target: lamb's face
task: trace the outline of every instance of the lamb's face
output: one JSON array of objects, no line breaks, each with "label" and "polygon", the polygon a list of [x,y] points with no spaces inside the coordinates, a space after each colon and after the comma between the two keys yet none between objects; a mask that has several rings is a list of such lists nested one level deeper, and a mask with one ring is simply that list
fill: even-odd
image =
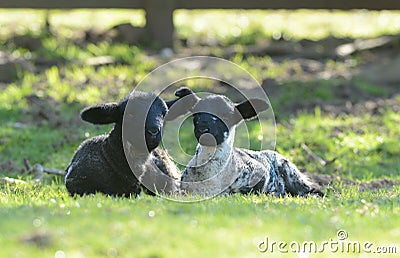
[{"label": "lamb's face", "polygon": [[148,93],[136,91],[133,93],[126,97],[118,103],[110,103],[95,105],[84,109],[81,113],[81,118],[85,121],[95,124],[108,124],[115,123],[117,131],[122,135],[122,126],[123,122],[127,122],[125,127],[128,131],[128,135],[133,144],[142,150],[142,152],[151,151],[157,147],[161,141],[161,137],[164,119],[168,109],[167,104],[159,97],[152,93]]},{"label": "lamb's face", "polygon": [[[196,138],[201,145],[210,146],[220,145],[229,138],[229,137],[236,125],[242,121],[256,118],[258,113],[268,109],[269,105],[264,99],[249,99],[235,105],[231,100],[224,96],[220,95],[210,95],[200,99],[193,91],[186,87],[183,87],[174,92],[179,99],[174,101],[182,100],[183,104],[179,106],[179,110],[178,114],[182,113],[186,110],[193,114],[194,132]],[[172,116],[176,118],[176,114]]]},{"label": "lamb's face", "polygon": [[230,100],[223,96],[217,95],[211,95],[199,100],[193,109],[193,113],[194,133],[197,140],[201,145],[210,146],[219,145],[225,141],[229,136],[231,128],[234,126],[234,118],[238,115],[234,105]]},{"label": "lamb's face", "polygon": [[146,117],[145,128],[145,134],[146,144],[149,151],[154,149],[160,144],[162,137],[162,133],[164,121],[164,118],[168,110],[166,103],[158,97],[157,97],[152,104]]},{"label": "lamb's face", "polygon": [[124,121],[129,124],[130,132],[131,130],[130,136],[135,144],[139,147],[142,140],[143,134],[138,132],[144,132],[145,143],[148,151],[154,150],[161,142],[164,118],[168,110],[166,103],[160,98],[154,94],[137,92],[130,97],[129,105],[127,108],[128,116],[125,116],[125,119],[129,119],[129,121]]}]

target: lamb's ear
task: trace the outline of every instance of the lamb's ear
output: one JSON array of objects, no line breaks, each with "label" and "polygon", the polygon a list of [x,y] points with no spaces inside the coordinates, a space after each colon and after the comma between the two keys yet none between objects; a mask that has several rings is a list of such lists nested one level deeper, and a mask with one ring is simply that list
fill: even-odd
[{"label": "lamb's ear", "polygon": [[243,102],[235,106],[236,108],[239,112],[241,117],[240,117],[238,122],[242,119],[247,120],[251,119],[257,116],[258,113],[266,110],[270,107],[266,101],[259,99],[251,99]]},{"label": "lamb's ear", "polygon": [[101,104],[88,107],[83,110],[82,110],[80,115],[82,119],[82,120],[95,124],[108,124],[117,122],[121,120],[122,118],[122,112],[121,112],[119,104],[115,103],[107,103],[105,104]]},{"label": "lamb's ear", "polygon": [[199,99],[195,93],[190,89],[186,87],[181,87],[175,91],[175,96],[179,97],[178,98],[174,100],[166,102],[167,105],[169,109],[168,114],[166,118],[166,120],[173,120],[180,116],[185,114],[191,111],[193,107],[199,100]]},{"label": "lamb's ear", "polygon": [[166,102],[166,103],[168,107],[169,108],[179,100],[184,97],[189,95],[193,95],[194,99],[196,99],[196,103],[197,101],[197,97],[193,91],[190,88],[186,87],[181,87],[174,92],[174,93],[176,97],[178,97],[177,99],[170,101]]},{"label": "lamb's ear", "polygon": [[186,87],[180,87],[180,88],[176,90],[174,94],[178,97],[181,98],[191,94],[195,96],[196,98],[197,96],[195,94],[190,88]]}]

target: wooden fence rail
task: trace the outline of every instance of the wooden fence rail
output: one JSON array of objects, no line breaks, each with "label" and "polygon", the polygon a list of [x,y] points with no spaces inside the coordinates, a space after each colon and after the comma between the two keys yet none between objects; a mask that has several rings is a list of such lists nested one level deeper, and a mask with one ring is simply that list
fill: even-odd
[{"label": "wooden fence rail", "polygon": [[400,10],[400,0],[110,0],[33,0],[29,1],[23,0],[0,0],[0,8],[21,8],[44,9],[62,9],[93,8],[140,9],[146,10],[146,28],[148,36],[153,40],[157,41],[161,46],[170,47],[173,45],[173,36],[174,32],[173,15],[174,10],[179,9],[285,9],[289,10],[300,9],[327,9],[348,10],[357,9],[380,10]]}]

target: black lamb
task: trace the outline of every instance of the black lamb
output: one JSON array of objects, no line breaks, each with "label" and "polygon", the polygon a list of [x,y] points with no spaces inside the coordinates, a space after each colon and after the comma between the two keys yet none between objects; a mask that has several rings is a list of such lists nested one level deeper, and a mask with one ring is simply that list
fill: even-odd
[{"label": "black lamb", "polygon": [[[150,193],[160,192],[170,194],[177,192],[179,188],[178,182],[181,176],[179,171],[163,149],[157,147],[161,140],[164,118],[169,108],[175,101],[165,102],[155,94],[136,91],[117,103],[110,103],[91,106],[82,110],[81,115],[82,119],[93,124],[107,124],[114,123],[114,126],[109,134],[94,137],[83,142],[78,148],[66,170],[65,182],[69,195],[81,195],[99,192],[110,195],[119,196],[139,195],[145,181],[145,189]],[[129,109],[128,116],[124,118],[124,113]],[[123,119],[128,125],[123,127]],[[125,146],[122,139],[126,139]],[[161,171],[162,176],[156,171]]]}]

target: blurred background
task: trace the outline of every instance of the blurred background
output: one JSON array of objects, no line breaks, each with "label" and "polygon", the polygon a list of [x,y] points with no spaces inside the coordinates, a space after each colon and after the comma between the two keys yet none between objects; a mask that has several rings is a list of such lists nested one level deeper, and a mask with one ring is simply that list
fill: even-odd
[{"label": "blurred background", "polygon": [[[175,10],[161,1],[145,0],[153,6],[147,12],[135,9],[76,9],[64,10],[0,9],[0,233],[1,257],[264,257],[269,254],[257,252],[257,244],[268,236],[277,241],[335,241],[339,228],[349,232],[349,239],[388,246],[400,243],[400,163],[400,11],[336,10],[304,10],[295,8],[305,3],[328,4],[337,6],[363,3],[383,8],[390,3],[395,10],[400,8],[397,0],[265,1],[249,0],[245,2],[288,3],[293,10]],[[276,150],[294,162],[302,171],[325,178],[327,196],[323,198],[278,198],[268,195],[233,195],[187,205],[145,195],[135,198],[111,198],[100,194],[74,198],[68,196],[62,176],[45,175],[40,183],[33,182],[37,176],[28,164],[64,170],[81,142],[96,135],[108,133],[112,125],[94,125],[80,121],[79,111],[88,105],[117,101],[130,91],[153,69],[174,59],[194,55],[204,55],[224,58],[247,70],[260,84],[269,96],[276,120]],[[243,97],[226,84],[213,80],[185,80],[161,95],[167,100],[173,98],[173,89],[183,84],[197,91],[209,91],[226,94],[234,101],[241,101]],[[191,156],[197,144],[188,118],[179,132],[181,148]],[[259,148],[263,137],[257,124],[248,123],[251,149]],[[33,6],[42,1],[0,1],[0,7]],[[102,1],[68,0],[68,4],[96,6]],[[115,0],[106,4],[135,5],[145,1]],[[336,253],[313,254],[309,257],[338,257]],[[206,8],[206,1],[176,1],[181,4],[196,3]],[[365,257],[369,255],[352,252],[345,257]],[[59,6],[62,1],[43,1],[48,5]],[[298,252],[293,256],[308,257],[308,253]],[[239,144],[243,135],[239,132],[235,135]],[[275,251],[273,257],[288,257]],[[225,1],[215,0],[207,4],[214,5]],[[232,5],[240,0],[229,0]]]},{"label": "blurred background", "polygon": [[[398,143],[399,131],[392,126],[398,122],[399,103],[400,97],[400,11],[336,10],[176,10],[167,18],[156,12],[147,13],[143,10],[115,9],[80,9],[60,10],[0,9],[0,118],[2,125],[0,129],[1,171],[6,174],[24,170],[21,157],[53,167],[63,168],[67,165],[74,150],[82,140],[93,135],[106,132],[110,128],[88,125],[80,121],[78,113],[85,106],[97,103],[116,101],[132,90],[147,74],[160,65],[177,58],[198,55],[216,56],[232,61],[251,73],[268,94],[278,123],[277,149],[285,154],[297,158],[308,171],[337,172],[364,179],[378,177],[387,173],[397,175],[399,166],[391,157],[400,153]],[[389,167],[396,170],[365,173],[365,169],[353,168],[352,158],[341,163],[337,161],[329,168],[319,168],[301,148],[302,143],[310,144],[312,150],[330,157],[359,155],[360,148],[365,150],[365,159],[371,159],[370,150],[377,150],[372,162],[377,166],[382,151],[389,153]],[[230,87],[214,80],[187,80],[184,84],[195,89],[227,94],[235,102],[243,99]],[[190,129],[182,132],[181,141],[185,151],[192,152],[196,144]],[[258,132],[250,132],[252,136],[251,148],[259,146]],[[310,120],[326,125],[331,124],[330,128],[307,127]],[[172,98],[173,87],[162,96]],[[335,138],[327,142],[327,134]],[[343,150],[337,155],[338,145]],[[336,119],[345,117],[341,123]],[[296,123],[305,123],[300,128]],[[379,120],[373,123],[371,117]]]},{"label": "blurred background", "polygon": [[[67,164],[74,149],[81,140],[99,132],[106,132],[108,127],[83,126],[78,115],[79,110],[88,105],[96,103],[116,101],[132,90],[147,74],[160,65],[177,58],[196,55],[216,56],[232,61],[248,71],[259,82],[270,98],[277,122],[289,130],[292,122],[302,118],[301,114],[312,114],[316,118],[332,118],[350,115],[355,117],[381,115],[388,110],[399,112],[400,56],[400,11],[333,10],[177,10],[173,12],[173,31],[160,31],[162,38],[152,35],[149,31],[145,10],[95,9],[48,10],[18,9],[0,9],[0,118],[2,123],[0,148],[3,152],[1,160],[4,173],[9,173],[19,167],[22,162],[20,152],[27,158],[56,167],[62,167]],[[233,101],[241,101],[243,97],[230,87],[217,80],[186,80],[183,84],[195,89],[227,94]],[[294,156],[301,153],[300,143],[317,137],[295,142],[281,138],[278,130],[278,150],[285,152],[290,150]],[[190,154],[197,142],[191,140],[191,130],[182,131],[182,145]],[[31,148],[12,148],[12,143],[19,142],[21,137],[30,145],[44,150],[38,154],[32,153]],[[393,137],[387,138],[390,153],[397,154],[399,150]],[[328,130],[334,136],[343,136],[343,129],[339,125]],[[251,148],[259,146],[258,132],[250,132],[252,136]],[[383,141],[375,138],[388,132],[375,132],[373,146],[381,146]],[[336,149],[331,143],[324,147],[314,143],[314,150]],[[31,137],[38,128],[46,128],[50,133]],[[174,86],[163,97],[171,99]],[[303,165],[316,169],[304,159]],[[358,127],[356,133],[368,125]],[[25,130],[10,131],[16,128]]]},{"label": "blurred background", "polygon": [[[377,11],[357,10],[353,11],[301,10],[288,11],[280,10],[263,11],[259,10],[178,10],[173,13],[174,29],[169,35],[160,28],[161,39],[150,35],[146,27],[145,11],[138,10],[53,10],[1,9],[0,14],[0,80],[2,89],[29,84],[38,95],[49,95],[54,98],[90,102],[104,98],[111,99],[121,97],[150,71],[159,65],[176,58],[195,55],[209,55],[225,58],[238,64],[251,73],[269,91],[276,105],[286,107],[278,113],[310,108],[334,98],[350,100],[347,107],[356,100],[367,96],[385,96],[394,94],[399,82],[399,50],[400,11]],[[285,101],[292,94],[296,94],[297,98]],[[296,91],[285,91],[295,86]],[[50,88],[56,91],[46,93]],[[106,84],[113,87],[101,87]]]}]

